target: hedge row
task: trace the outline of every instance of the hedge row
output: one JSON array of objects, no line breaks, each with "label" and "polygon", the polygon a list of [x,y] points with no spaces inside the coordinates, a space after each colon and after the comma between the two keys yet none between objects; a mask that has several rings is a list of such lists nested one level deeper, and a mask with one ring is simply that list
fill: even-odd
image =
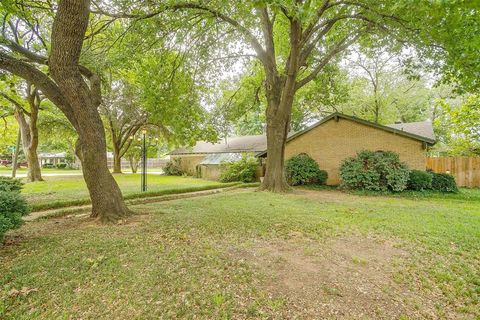
[{"label": "hedge row", "polygon": [[398,154],[388,151],[375,152],[366,150],[357,153],[355,157],[348,158],[343,161],[340,168],[340,174],[342,181],[342,187],[354,190],[389,191],[399,192],[407,189],[419,191],[432,190],[442,192],[457,192],[458,190],[454,177],[448,174],[416,170],[410,170],[406,164],[400,161]]}]

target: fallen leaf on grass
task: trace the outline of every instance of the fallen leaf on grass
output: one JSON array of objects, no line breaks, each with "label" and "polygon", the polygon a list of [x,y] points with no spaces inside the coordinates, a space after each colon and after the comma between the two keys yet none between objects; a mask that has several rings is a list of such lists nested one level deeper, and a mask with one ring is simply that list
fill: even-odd
[{"label": "fallen leaf on grass", "polygon": [[35,288],[22,287],[20,290],[13,288],[9,291],[8,295],[11,297],[23,296],[23,297],[28,295],[29,294],[34,292],[38,292],[38,290],[39,289]]}]

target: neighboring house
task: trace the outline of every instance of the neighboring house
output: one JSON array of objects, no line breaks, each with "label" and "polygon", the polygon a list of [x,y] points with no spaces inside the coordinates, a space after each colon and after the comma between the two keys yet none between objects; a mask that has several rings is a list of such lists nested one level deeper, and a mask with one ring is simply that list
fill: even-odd
[{"label": "neighboring house", "polygon": [[[399,123],[385,126],[335,112],[304,130],[289,135],[285,150],[285,160],[299,153],[306,153],[316,160],[320,167],[328,172],[327,184],[336,185],[340,183],[339,172],[340,164],[345,158],[353,156],[359,151],[363,150],[384,151],[394,151],[400,155],[401,160],[405,162],[413,169],[425,170],[425,159],[427,148],[435,143],[435,138],[431,122]],[[226,143],[222,142],[214,144],[202,141],[197,143],[193,148],[179,148],[170,153],[171,159],[179,159],[182,169],[189,174],[195,174],[201,177],[215,179],[215,175],[209,176],[201,173],[209,171],[200,168],[204,165],[212,166],[219,162],[215,155],[215,163],[210,165],[213,155],[229,154],[229,157],[238,157],[243,153],[251,153],[260,158],[264,158],[268,156],[266,149],[266,135],[228,138]]]},{"label": "neighboring house", "polygon": [[[266,150],[266,135],[259,135],[257,136],[252,136],[232,137],[215,144],[203,141],[198,142],[191,148],[180,148],[173,151],[169,154],[172,160],[179,160],[180,166],[183,171],[190,175],[196,175],[206,179],[217,179],[219,175],[219,166],[222,161],[227,161],[238,160],[243,153],[249,153],[256,156]],[[212,168],[216,165],[216,169]],[[204,171],[204,175],[200,174]],[[206,174],[207,170],[210,173]]]},{"label": "neighboring house", "polygon": [[66,163],[67,161],[66,156],[67,158],[67,153],[65,152],[62,152],[58,153],[39,153],[38,156],[41,167],[42,166],[46,164],[50,164],[54,166],[55,166],[60,163]]}]

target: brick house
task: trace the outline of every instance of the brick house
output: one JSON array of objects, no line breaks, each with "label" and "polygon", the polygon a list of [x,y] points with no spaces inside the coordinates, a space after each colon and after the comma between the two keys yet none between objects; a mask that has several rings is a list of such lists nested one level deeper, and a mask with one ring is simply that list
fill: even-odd
[{"label": "brick house", "polygon": [[[382,125],[339,113],[335,113],[328,116],[304,130],[289,135],[285,150],[285,160],[299,153],[306,153],[316,160],[320,167],[328,172],[327,184],[336,185],[340,183],[339,172],[341,161],[348,157],[353,156],[359,151],[363,150],[384,151],[393,151],[399,154],[401,160],[405,162],[413,169],[425,170],[425,159],[427,148],[435,143],[435,139],[431,122],[400,123],[389,125]],[[179,159],[184,171],[209,179],[217,179],[220,173],[219,163],[223,157],[231,159],[243,153],[250,153],[262,159],[268,156],[266,149],[266,135],[229,138],[226,142],[213,143],[199,142],[192,148],[182,148],[172,151],[170,155],[172,159]],[[215,158],[213,162],[208,159]]]}]

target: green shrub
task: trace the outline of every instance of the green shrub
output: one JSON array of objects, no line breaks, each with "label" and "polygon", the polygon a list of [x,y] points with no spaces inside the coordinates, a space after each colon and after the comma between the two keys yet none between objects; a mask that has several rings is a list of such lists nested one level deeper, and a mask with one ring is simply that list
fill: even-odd
[{"label": "green shrub", "polygon": [[61,169],[65,169],[67,167],[67,163],[58,163],[57,165],[56,163],[56,168]]},{"label": "green shrub", "polygon": [[54,165],[51,163],[46,163],[42,165],[42,168],[54,168]]},{"label": "green shrub", "polygon": [[410,170],[408,185],[408,189],[418,191],[422,191],[427,190],[432,188],[432,175],[430,172],[418,170],[412,170],[411,172]]},{"label": "green shrub", "polygon": [[20,193],[20,189],[16,189],[16,184],[15,188],[10,190],[0,190],[0,241],[2,241],[5,233],[11,229],[17,228],[21,225],[22,221],[22,216],[28,214],[28,209],[26,201]]},{"label": "green shrub", "polygon": [[398,154],[390,151],[378,151],[376,152],[366,150],[358,152],[356,156],[343,160],[340,169],[340,174],[342,182],[342,187],[349,189],[353,189],[377,191],[393,191],[398,192],[406,189],[410,171],[405,163],[400,161]]},{"label": "green shrub", "polygon": [[167,162],[163,170],[166,175],[173,176],[182,176],[184,173],[181,168],[181,159],[174,159],[168,162]]},{"label": "green shrub", "polygon": [[452,175],[445,173],[437,173],[431,172],[432,178],[432,182],[431,186],[432,190],[443,192],[458,192],[458,188],[456,184],[455,179]]},{"label": "green shrub", "polygon": [[7,177],[0,177],[0,192],[3,191],[17,191],[19,192],[22,188],[23,184],[20,179],[15,179]]},{"label": "green shrub", "polygon": [[292,157],[286,161],[285,168],[285,172],[286,178],[289,184],[294,185],[322,184],[326,184],[325,183],[328,177],[328,175],[326,171],[320,169],[317,162],[307,154],[302,153]]},{"label": "green shrub", "polygon": [[222,172],[220,177],[220,181],[224,182],[228,182],[241,181],[247,183],[256,181],[256,171],[259,165],[258,159],[250,155],[244,154],[239,161],[223,163],[221,164]]}]

